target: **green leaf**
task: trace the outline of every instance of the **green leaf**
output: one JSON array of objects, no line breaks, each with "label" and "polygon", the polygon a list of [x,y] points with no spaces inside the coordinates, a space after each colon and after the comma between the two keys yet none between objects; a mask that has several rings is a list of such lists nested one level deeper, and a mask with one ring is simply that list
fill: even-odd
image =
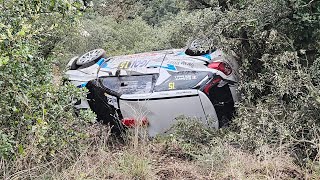
[{"label": "green leaf", "polygon": [[23,146],[24,145],[19,144],[18,148],[18,152],[20,155],[24,155],[25,153]]},{"label": "green leaf", "polygon": [[0,57],[0,67],[7,64],[9,61],[9,57]]},{"label": "green leaf", "polygon": [[13,38],[11,29],[6,29],[7,33],[7,35],[11,40]]},{"label": "green leaf", "polygon": [[18,33],[18,36],[25,36],[26,33],[25,32],[22,28]]}]

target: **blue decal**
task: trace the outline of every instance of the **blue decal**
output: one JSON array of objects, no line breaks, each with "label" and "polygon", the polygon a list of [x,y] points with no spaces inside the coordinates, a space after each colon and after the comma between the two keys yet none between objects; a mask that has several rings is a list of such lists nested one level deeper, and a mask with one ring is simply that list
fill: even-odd
[{"label": "blue decal", "polygon": [[111,69],[108,67],[108,63],[104,61],[106,60],[103,58],[102,58],[96,63],[99,67],[100,65],[100,69],[101,68]]},{"label": "blue decal", "polygon": [[102,68],[111,69],[108,67],[108,63],[103,63],[101,67]]},{"label": "blue decal", "polygon": [[82,84],[77,86],[79,88],[87,87],[85,86],[89,83],[87,82],[86,82]]},{"label": "blue decal", "polygon": [[172,64],[167,64],[167,66],[163,66],[157,65],[149,66],[146,68],[161,68],[166,69],[172,71],[176,71],[177,69],[175,68],[177,67]]},{"label": "blue decal", "polygon": [[204,57],[210,60],[211,60],[211,55],[210,54],[206,54],[201,56]]},{"label": "blue decal", "polygon": [[167,67],[163,66],[161,67],[172,71],[176,71],[177,70],[175,66],[171,64],[167,64]]},{"label": "blue decal", "polygon": [[100,66],[102,65],[105,60],[104,58],[101,58],[96,64]]},{"label": "blue decal", "polygon": [[183,56],[187,55],[186,54],[185,52],[180,52],[176,55]]}]

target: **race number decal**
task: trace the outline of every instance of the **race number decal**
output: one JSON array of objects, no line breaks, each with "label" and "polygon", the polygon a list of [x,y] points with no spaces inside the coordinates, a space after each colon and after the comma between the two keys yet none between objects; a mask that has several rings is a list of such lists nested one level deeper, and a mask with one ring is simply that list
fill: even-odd
[{"label": "race number decal", "polygon": [[175,84],[176,83],[172,82],[170,83],[169,84],[169,90],[174,90],[175,88]]},{"label": "race number decal", "polygon": [[130,61],[123,61],[125,62],[121,62],[118,67],[120,69],[128,69],[130,67],[131,63]]}]

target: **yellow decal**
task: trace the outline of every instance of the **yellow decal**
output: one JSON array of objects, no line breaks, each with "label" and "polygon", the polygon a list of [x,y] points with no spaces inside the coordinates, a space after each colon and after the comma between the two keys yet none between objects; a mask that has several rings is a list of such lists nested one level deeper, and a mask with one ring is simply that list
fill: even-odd
[{"label": "yellow decal", "polygon": [[172,82],[170,83],[169,84],[169,90],[171,90],[175,89],[175,84],[176,83]]},{"label": "yellow decal", "polygon": [[118,68],[121,69],[128,69],[131,63],[129,62],[131,61],[125,61],[120,63]]}]

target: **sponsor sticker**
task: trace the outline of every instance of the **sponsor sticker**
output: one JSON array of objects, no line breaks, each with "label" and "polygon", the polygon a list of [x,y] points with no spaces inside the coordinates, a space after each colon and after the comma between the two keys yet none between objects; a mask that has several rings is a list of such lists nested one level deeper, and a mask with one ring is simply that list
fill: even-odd
[{"label": "sponsor sticker", "polygon": [[179,60],[171,60],[173,61],[168,61],[169,64],[177,65],[178,66],[186,66],[192,68],[196,67],[195,66],[194,62],[183,61]]},{"label": "sponsor sticker", "polygon": [[137,68],[146,67],[149,62],[149,60],[134,60],[132,61],[124,61],[119,64],[118,68],[121,69]]},{"label": "sponsor sticker", "polygon": [[174,80],[178,81],[185,80],[185,81],[188,80],[193,80],[197,79],[197,76],[195,75],[177,75],[173,77],[176,79]]}]

